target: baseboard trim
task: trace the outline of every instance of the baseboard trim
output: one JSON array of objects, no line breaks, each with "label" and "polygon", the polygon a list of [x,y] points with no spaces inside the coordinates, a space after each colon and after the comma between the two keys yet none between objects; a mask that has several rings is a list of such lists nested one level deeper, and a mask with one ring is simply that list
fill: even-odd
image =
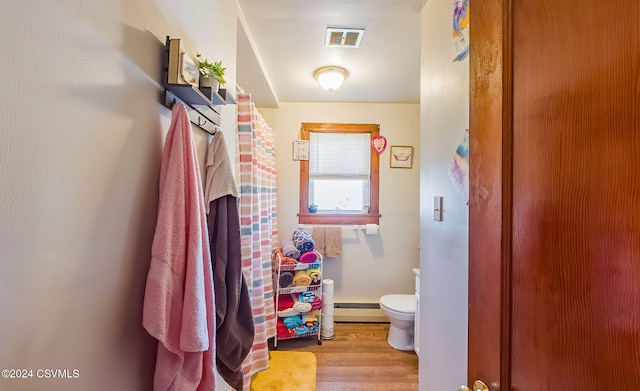
[{"label": "baseboard trim", "polygon": [[334,303],[334,322],[367,323],[387,323],[388,320],[379,307],[379,304],[375,302],[370,302],[348,303],[343,302],[341,303]]}]

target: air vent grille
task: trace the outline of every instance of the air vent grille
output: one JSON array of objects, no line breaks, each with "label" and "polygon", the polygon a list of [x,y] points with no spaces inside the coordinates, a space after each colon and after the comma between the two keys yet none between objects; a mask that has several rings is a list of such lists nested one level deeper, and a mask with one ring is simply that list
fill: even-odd
[{"label": "air vent grille", "polygon": [[326,47],[342,47],[355,48],[359,47],[364,33],[364,29],[346,28],[327,28],[326,37]]}]

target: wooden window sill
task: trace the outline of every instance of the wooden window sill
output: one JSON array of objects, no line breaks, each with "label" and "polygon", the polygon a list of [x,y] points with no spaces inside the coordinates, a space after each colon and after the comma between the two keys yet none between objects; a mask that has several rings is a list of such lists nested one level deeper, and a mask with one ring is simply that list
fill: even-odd
[{"label": "wooden window sill", "polygon": [[357,214],[335,213],[336,214],[328,213],[298,213],[299,224],[335,225],[348,225],[379,224],[380,214]]}]

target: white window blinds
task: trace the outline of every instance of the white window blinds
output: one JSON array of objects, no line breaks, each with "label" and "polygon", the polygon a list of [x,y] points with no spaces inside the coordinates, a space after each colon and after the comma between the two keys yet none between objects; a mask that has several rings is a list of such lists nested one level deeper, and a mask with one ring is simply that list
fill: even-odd
[{"label": "white window blinds", "polygon": [[370,172],[370,135],[358,133],[320,133],[310,132],[310,139],[309,162],[309,177],[313,179],[350,178],[355,178],[368,179]]}]

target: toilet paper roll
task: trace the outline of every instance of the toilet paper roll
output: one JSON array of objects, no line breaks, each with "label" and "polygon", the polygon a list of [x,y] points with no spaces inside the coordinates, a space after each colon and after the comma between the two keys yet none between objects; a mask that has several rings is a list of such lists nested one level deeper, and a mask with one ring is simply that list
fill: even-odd
[{"label": "toilet paper roll", "polygon": [[326,292],[327,293],[333,294],[334,290],[334,281],[331,279],[323,279],[322,282],[323,296]]},{"label": "toilet paper roll", "polygon": [[334,323],[334,318],[333,316],[329,317],[322,316],[321,319],[322,327],[325,327],[325,325],[329,325]]},{"label": "toilet paper roll", "polygon": [[378,232],[378,225],[376,224],[366,224],[365,229],[366,236],[367,235],[376,235]]},{"label": "toilet paper roll", "polygon": [[334,310],[333,305],[329,306],[324,306],[324,303],[323,306],[321,310],[322,315],[325,316],[333,316],[334,314]]},{"label": "toilet paper roll", "polygon": [[322,325],[321,330],[320,332],[323,339],[333,339],[335,335],[335,323],[327,323],[326,325],[324,324]]}]

